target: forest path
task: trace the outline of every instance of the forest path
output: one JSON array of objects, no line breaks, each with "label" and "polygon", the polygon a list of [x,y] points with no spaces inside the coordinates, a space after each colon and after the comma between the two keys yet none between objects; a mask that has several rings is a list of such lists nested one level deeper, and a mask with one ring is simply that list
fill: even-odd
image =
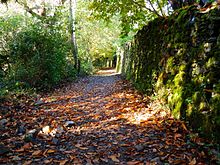
[{"label": "forest path", "polygon": [[171,164],[215,164],[216,158],[212,153],[211,148],[206,147],[200,138],[192,135],[183,122],[174,119],[170,116],[169,111],[160,101],[151,99],[140,94],[133,88],[129,82],[121,79],[119,75],[112,70],[101,70],[96,75],[79,79],[77,83],[72,83],[56,90],[53,93],[46,95],[29,107],[25,106],[19,110],[12,110],[7,116],[3,116],[6,122],[7,127],[1,129],[1,135],[0,164],[58,164],[62,165],[67,164],[83,164],[87,165],[110,164],[140,165],[151,164],[162,164],[166,163]]}]

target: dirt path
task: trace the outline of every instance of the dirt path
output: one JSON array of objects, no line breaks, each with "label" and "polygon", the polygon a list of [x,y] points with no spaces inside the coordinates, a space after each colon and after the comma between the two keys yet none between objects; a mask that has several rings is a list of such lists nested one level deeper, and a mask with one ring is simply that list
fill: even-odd
[{"label": "dirt path", "polygon": [[144,97],[136,92],[127,81],[123,81],[113,70],[102,70],[96,75],[80,79],[77,83],[73,83],[57,90],[52,94],[42,97],[33,104],[29,106],[25,105],[16,109],[12,109],[6,115],[2,114],[1,119],[2,123],[0,139],[0,164],[7,164],[83,164],[87,165],[94,164],[126,164],[130,165],[159,164],[216,164],[216,150],[211,147],[206,146],[200,138],[188,130],[183,122],[174,119],[170,116],[169,111],[157,100],[153,101],[148,97]]}]

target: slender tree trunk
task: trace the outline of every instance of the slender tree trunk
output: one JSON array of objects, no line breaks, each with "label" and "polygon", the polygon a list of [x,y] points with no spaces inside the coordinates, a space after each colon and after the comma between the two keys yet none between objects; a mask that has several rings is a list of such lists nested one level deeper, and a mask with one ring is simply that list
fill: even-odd
[{"label": "slender tree trunk", "polygon": [[70,28],[71,36],[72,48],[72,52],[74,60],[74,67],[79,73],[79,69],[80,65],[79,67],[78,55],[78,51],[76,39],[75,29],[76,15],[75,17],[76,9],[76,0],[71,0],[69,1],[70,5],[69,3],[70,20],[70,26],[71,30]]}]

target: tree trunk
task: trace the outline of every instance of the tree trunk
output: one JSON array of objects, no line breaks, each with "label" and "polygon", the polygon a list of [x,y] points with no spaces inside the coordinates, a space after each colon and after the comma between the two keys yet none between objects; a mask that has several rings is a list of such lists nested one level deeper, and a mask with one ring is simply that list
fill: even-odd
[{"label": "tree trunk", "polygon": [[75,17],[76,9],[76,0],[71,0],[69,1],[70,5],[69,3],[70,20],[70,26],[71,30],[70,28],[71,35],[72,51],[73,56],[74,60],[74,67],[79,73],[80,68],[78,59],[78,50],[77,45],[75,32],[75,28],[76,16]]}]

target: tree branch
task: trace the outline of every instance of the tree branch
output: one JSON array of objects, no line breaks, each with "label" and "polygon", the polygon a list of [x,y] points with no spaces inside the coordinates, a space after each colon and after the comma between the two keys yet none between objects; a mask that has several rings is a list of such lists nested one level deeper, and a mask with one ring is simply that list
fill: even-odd
[{"label": "tree branch", "polygon": [[152,9],[147,7],[147,6],[139,3],[133,0],[133,2],[132,0],[133,4],[135,4],[141,8],[145,8],[146,9],[150,12],[155,14],[159,17],[161,17],[161,16],[155,9],[152,4],[150,0],[147,1],[150,3],[150,4],[152,8]]},{"label": "tree branch", "polygon": [[27,4],[26,2],[20,2],[17,0],[16,2],[20,5],[24,7],[25,10],[33,16],[39,18],[37,19],[42,19],[42,15],[40,15],[32,10],[34,9],[32,8],[30,8]]},{"label": "tree branch", "polygon": [[147,0],[152,8],[154,12],[157,16],[161,17],[161,15],[157,12],[152,3],[151,0]]},{"label": "tree branch", "polygon": [[157,0],[157,4],[163,17],[165,16],[165,15],[159,2],[159,0]]}]

